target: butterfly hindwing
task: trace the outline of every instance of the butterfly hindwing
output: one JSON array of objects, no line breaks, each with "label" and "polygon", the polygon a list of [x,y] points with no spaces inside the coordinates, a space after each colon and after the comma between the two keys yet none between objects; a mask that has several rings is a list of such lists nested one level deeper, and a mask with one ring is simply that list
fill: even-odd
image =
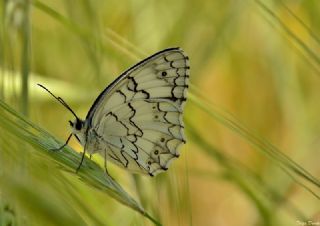
[{"label": "butterfly hindwing", "polygon": [[[125,72],[102,92],[91,108],[87,117],[91,128],[106,145],[106,149],[107,159],[123,167],[130,171],[153,175],[167,169],[171,160],[179,156],[178,148],[185,140],[182,116],[184,104],[186,100],[186,93],[188,88],[189,72],[189,65],[188,58],[180,48],[171,48],[157,53],[136,65]],[[100,149],[99,154],[104,154]]]}]

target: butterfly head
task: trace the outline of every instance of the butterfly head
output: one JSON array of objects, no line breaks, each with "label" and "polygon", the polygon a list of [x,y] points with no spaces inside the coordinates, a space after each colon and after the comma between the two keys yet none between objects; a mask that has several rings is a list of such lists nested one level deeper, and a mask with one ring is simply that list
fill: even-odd
[{"label": "butterfly head", "polygon": [[69,123],[71,127],[74,132],[79,131],[81,131],[84,125],[84,121],[80,120],[82,119],[76,118],[74,122],[73,122],[70,120],[69,119]]},{"label": "butterfly head", "polygon": [[86,129],[87,127],[85,121],[82,120],[78,118],[77,118],[73,121],[69,121],[70,127],[71,125],[72,133],[77,139],[80,143],[80,144],[84,146],[85,144],[86,138],[85,133],[86,135]]}]

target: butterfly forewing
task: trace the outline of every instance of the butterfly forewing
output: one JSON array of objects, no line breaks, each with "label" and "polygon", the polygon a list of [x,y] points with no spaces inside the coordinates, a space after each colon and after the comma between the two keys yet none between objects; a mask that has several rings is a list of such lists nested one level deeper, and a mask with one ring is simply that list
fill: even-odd
[{"label": "butterfly forewing", "polygon": [[[92,153],[98,152],[104,156],[106,154],[108,160],[131,171],[141,173],[153,175],[167,169],[171,160],[179,156],[178,147],[185,142],[184,129],[182,117],[184,103],[186,100],[186,93],[188,88],[189,72],[189,65],[188,58],[182,50],[178,48],[171,48],[155,54],[134,66],[125,72],[102,92],[91,108],[87,116],[90,131],[97,135],[93,142],[88,135],[88,151]],[[98,147],[95,142],[104,143]]]}]

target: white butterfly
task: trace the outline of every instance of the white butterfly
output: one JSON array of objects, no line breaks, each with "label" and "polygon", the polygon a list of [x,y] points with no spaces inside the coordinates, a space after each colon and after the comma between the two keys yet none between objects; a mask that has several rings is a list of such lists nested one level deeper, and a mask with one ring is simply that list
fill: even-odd
[{"label": "white butterfly", "polygon": [[72,128],[72,132],[64,145],[60,149],[66,145],[73,134],[84,148],[82,159],[78,169],[80,169],[85,153],[93,154],[98,153],[105,158],[105,167],[108,160],[132,172],[146,174],[153,176],[167,169],[172,159],[179,157],[178,147],[185,142],[184,129],[182,116],[188,87],[189,73],[189,59],[180,48],[170,48],[159,52],[145,59],[124,72],[106,88],[97,98],[88,113],[85,120],[81,120],[65,102],[59,97],[55,96],[46,88],[38,83],[61,103],[71,111],[76,118],[73,122],[69,121]]}]

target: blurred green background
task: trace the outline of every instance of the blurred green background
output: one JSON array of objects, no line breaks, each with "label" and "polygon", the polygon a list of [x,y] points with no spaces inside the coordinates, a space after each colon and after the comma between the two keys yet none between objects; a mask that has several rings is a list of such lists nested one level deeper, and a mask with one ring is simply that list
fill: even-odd
[{"label": "blurred green background", "polygon": [[[83,0],[79,1],[62,0],[37,1],[7,0],[0,3],[1,22],[0,27],[0,225],[7,225],[235,225],[239,226],[256,225],[301,225],[308,222],[320,224],[320,167],[319,162],[320,148],[320,2],[316,0],[237,0],[229,1],[215,0],[189,1],[177,0],[136,0],[114,1]],[[109,171],[122,188],[106,179],[102,169],[93,163],[78,174],[74,172],[80,157],[71,148],[57,154],[52,154],[49,149],[63,143],[70,132],[68,120],[73,119],[71,114],[35,84],[41,83],[69,103],[77,114],[84,117],[97,95],[123,71],[140,60],[162,49],[177,46],[182,47],[189,56],[191,65],[190,92],[185,111],[187,142],[181,150],[181,157],[173,163],[168,171],[154,178],[133,175],[110,164]],[[69,144],[74,150],[82,151],[81,146],[74,139]],[[103,167],[103,161],[96,155],[92,160]]]}]

